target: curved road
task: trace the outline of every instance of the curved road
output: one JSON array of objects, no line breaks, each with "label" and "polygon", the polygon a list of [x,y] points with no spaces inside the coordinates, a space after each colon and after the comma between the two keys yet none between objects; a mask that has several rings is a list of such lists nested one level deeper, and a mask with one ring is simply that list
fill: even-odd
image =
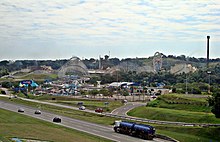
[{"label": "curved road", "polygon": [[117,115],[127,116],[127,114],[126,113],[130,110],[140,106],[144,106],[147,104],[145,103],[131,102],[126,103],[125,105],[118,108],[112,111],[111,113]]},{"label": "curved road", "polygon": [[[68,117],[57,115],[56,114],[44,111],[43,110],[41,115],[38,115],[34,114],[36,108],[15,104],[10,103],[2,101],[0,101],[0,108],[16,112],[20,108],[22,108],[26,111],[22,114],[29,116],[40,119],[45,121],[52,122],[52,119],[56,116],[60,117],[62,120],[62,122],[60,123],[56,123],[57,125],[61,125],[66,127],[74,129],[88,133],[102,137],[109,139],[113,141],[124,142],[141,142],[145,141],[146,142],[146,140],[141,139],[125,135],[119,134],[114,132],[112,127],[110,126],[105,126],[92,123],[74,119]],[[155,138],[153,141],[162,142],[166,140],[163,140]]]}]

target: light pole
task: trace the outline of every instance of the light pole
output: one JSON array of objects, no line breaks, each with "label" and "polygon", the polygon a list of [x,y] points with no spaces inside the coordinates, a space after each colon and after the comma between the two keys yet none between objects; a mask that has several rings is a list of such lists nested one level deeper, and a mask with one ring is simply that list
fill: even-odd
[{"label": "light pole", "polygon": [[144,81],[143,90],[143,103],[145,100],[145,85],[146,81]]},{"label": "light pole", "polygon": [[210,94],[210,86],[211,88],[210,84],[211,80],[210,82],[211,78],[210,77],[211,71],[207,71],[207,73],[209,77],[208,85],[209,83],[208,88],[208,94]]},{"label": "light pole", "polygon": [[116,77],[117,82],[117,86],[116,89],[117,87],[117,91],[118,101],[119,99],[119,94],[120,96],[119,90],[118,77],[118,73],[119,69],[116,69],[116,75],[117,79]]},{"label": "light pole", "polygon": [[186,89],[185,94],[188,94],[188,89],[187,82],[188,84],[187,79],[187,74],[186,77],[186,82],[185,91]]}]

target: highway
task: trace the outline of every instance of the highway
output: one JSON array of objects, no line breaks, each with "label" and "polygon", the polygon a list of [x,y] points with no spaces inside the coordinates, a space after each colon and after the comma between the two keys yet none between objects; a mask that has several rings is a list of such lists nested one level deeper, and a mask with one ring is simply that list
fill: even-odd
[{"label": "highway", "polygon": [[[112,127],[110,126],[105,126],[92,123],[74,119],[68,117],[57,115],[56,114],[44,111],[42,111],[42,114],[38,115],[34,114],[36,108],[34,108],[17,104],[10,103],[2,101],[0,101],[0,108],[8,110],[15,112],[17,112],[19,108],[23,108],[25,111],[23,114],[28,116],[36,118],[53,123],[52,120],[56,116],[61,118],[63,122],[59,123],[55,123],[55,124],[74,129],[88,133],[102,137],[109,139],[113,141],[122,142],[147,142],[148,140],[145,140],[129,136],[121,134],[116,133],[114,132]],[[165,140],[164,140],[156,138],[153,141],[154,141],[157,142],[165,142]],[[151,139],[149,142],[153,142],[152,141]]]}]

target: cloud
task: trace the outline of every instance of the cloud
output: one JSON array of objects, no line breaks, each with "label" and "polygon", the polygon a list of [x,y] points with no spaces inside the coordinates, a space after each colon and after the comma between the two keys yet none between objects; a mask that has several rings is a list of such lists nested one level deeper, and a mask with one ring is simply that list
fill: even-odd
[{"label": "cloud", "polygon": [[[67,0],[52,0],[54,1],[44,0],[2,0],[0,3],[0,39],[9,41],[14,40],[21,40],[58,41],[71,41],[70,44],[80,46],[101,46],[100,42],[105,44],[114,46],[129,43],[133,45],[138,42],[140,43],[168,41],[180,40],[193,41],[202,41],[204,37],[208,34],[216,37],[212,39],[220,43],[220,38],[219,33],[220,29],[219,25],[220,21],[220,2],[217,0],[210,1],[202,0],[198,1],[192,0],[178,1],[174,2],[173,0],[155,1],[132,1],[128,0],[106,1],[93,1],[91,0],[87,1],[81,0],[77,1]],[[0,48],[4,48],[3,46],[0,45]]]}]

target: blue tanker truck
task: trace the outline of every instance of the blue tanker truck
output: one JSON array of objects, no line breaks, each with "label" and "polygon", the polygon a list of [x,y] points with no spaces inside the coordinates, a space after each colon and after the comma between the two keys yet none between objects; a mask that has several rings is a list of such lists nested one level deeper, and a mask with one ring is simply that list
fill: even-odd
[{"label": "blue tanker truck", "polygon": [[139,124],[132,122],[119,121],[115,121],[114,130],[116,132],[138,137],[145,139],[152,140],[155,136],[155,128],[152,126],[143,124]]}]

